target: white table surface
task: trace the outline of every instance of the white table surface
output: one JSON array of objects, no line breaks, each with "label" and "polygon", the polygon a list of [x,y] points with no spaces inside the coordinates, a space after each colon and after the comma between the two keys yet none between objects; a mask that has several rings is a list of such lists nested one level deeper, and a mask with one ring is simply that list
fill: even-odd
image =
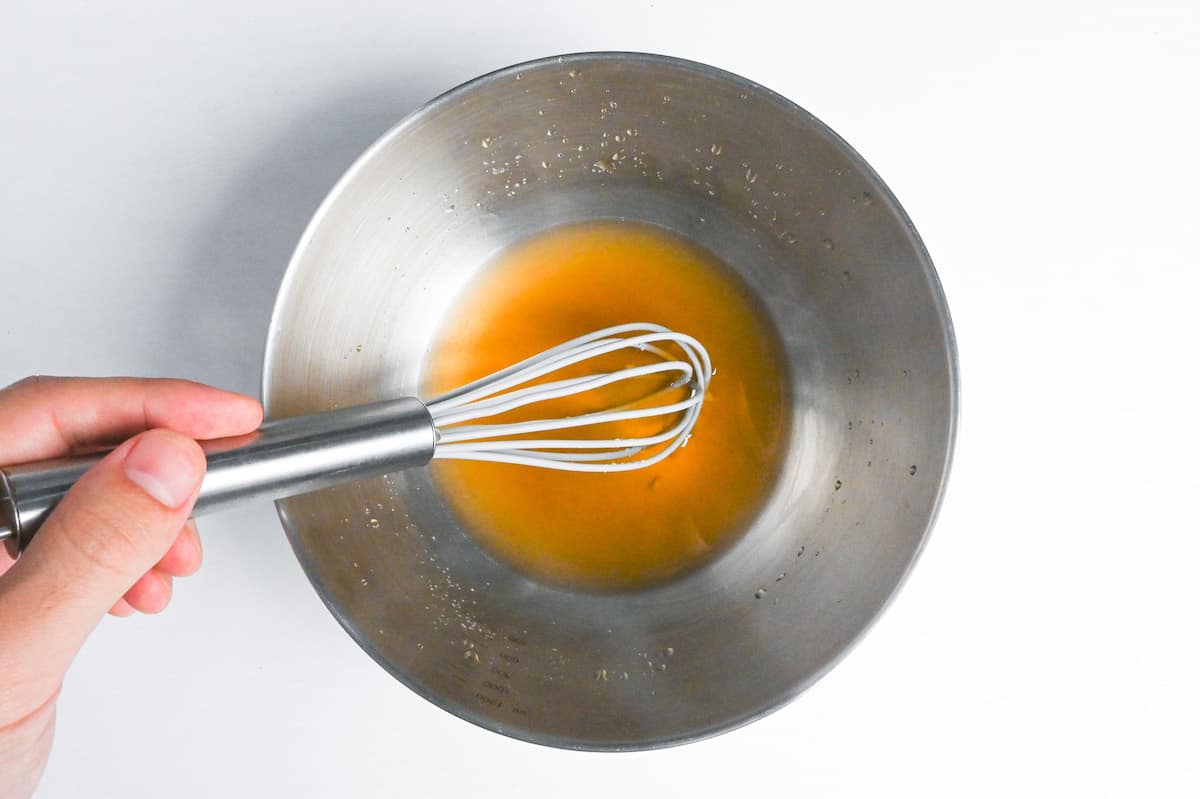
[{"label": "white table surface", "polygon": [[409,2],[222,0],[141,3],[4,0],[0,16],[0,384],[31,373],[175,375],[256,393],[268,311],[292,246],[326,190],[365,146],[420,102],[481,72],[540,55],[594,49],[650,50],[709,62],[762,82],[801,103],[845,137],[879,170],[914,219],[937,262],[957,327],[965,395],[957,462],[940,522],[908,585],[871,634],[840,666],[789,707],[749,727],[693,746],[631,755],[580,754],[535,747],[482,731],[416,698],[360,652],[324,609],[294,560],[269,503],[205,519],[206,568],[181,584],[167,614],[104,622],[73,667],[62,695],[56,744],[40,797],[383,796],[450,797],[770,796],[1196,796],[1198,477],[1197,345],[1200,9],[1195,2],[858,2]]}]

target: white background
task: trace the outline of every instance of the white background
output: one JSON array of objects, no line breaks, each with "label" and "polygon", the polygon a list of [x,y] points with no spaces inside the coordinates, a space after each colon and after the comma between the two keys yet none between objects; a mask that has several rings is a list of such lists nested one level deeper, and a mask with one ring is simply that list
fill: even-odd
[{"label": "white background", "polygon": [[205,520],[206,568],[183,583],[164,616],[105,621],[75,664],[60,702],[59,732],[40,796],[572,796],[1141,796],[1196,795],[1198,558],[1197,345],[1200,14],[1194,1],[1125,3],[737,2],[408,2],[208,0],[188,4],[3,0],[0,24],[0,384],[31,373],[181,375],[256,394],[267,316],[291,247],[326,190],[364,147],[418,103],[484,71],[542,55],[592,49],[650,50],[717,64],[781,91],[833,126],[877,168],[912,216],[938,266],[958,330],[964,393],[961,436],[947,500],[930,544],[903,592],[863,644],[811,691],[769,718],[711,741],[660,752],[608,756],[547,750],[486,733],[419,700],[362,654],[325,611],[294,561],[269,503]]}]

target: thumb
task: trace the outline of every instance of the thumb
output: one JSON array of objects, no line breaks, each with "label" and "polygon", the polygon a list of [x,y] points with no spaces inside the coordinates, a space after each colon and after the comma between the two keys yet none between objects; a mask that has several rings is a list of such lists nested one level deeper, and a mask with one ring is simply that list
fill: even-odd
[{"label": "thumb", "polygon": [[127,441],[89,470],[61,501],[7,575],[14,582],[6,599],[18,605],[16,617],[32,625],[25,638],[35,650],[41,648],[42,669],[64,671],[85,639],[109,608],[146,572],[165,555],[193,507],[205,470],[205,456],[197,443],[184,435],[162,429],[147,431]]}]

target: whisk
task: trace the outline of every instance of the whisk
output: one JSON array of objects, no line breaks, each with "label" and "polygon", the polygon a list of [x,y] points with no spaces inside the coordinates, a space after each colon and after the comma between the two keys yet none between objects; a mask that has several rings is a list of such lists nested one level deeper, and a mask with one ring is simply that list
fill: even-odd
[{"label": "whisk", "polygon": [[[655,465],[686,444],[699,416],[713,371],[708,352],[695,338],[653,323],[634,323],[605,328],[576,338],[426,402],[408,397],[267,422],[250,435],[201,442],[209,464],[194,511],[196,515],[254,497],[282,498],[430,462],[431,458],[486,461],[576,472],[623,472]],[[0,468],[0,536],[14,556],[26,545],[57,502],[103,454]],[[623,404],[573,416],[548,416],[529,420],[480,422],[522,408],[587,393],[622,382],[645,388],[642,394]],[[662,430],[630,437],[590,438],[581,436],[539,437],[544,434],[659,417],[665,420]],[[555,373],[623,350],[633,350],[650,356],[646,364],[539,382]]]}]

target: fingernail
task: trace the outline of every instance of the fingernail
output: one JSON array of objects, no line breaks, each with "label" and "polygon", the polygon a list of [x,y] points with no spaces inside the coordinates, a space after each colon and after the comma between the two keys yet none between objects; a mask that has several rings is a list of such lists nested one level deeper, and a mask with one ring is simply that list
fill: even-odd
[{"label": "fingernail", "polygon": [[191,451],[196,445],[185,437],[165,431],[151,431],[142,435],[126,457],[124,464],[125,475],[157,501],[170,508],[177,508],[186,502],[197,489],[201,476],[198,472],[195,454]]}]

